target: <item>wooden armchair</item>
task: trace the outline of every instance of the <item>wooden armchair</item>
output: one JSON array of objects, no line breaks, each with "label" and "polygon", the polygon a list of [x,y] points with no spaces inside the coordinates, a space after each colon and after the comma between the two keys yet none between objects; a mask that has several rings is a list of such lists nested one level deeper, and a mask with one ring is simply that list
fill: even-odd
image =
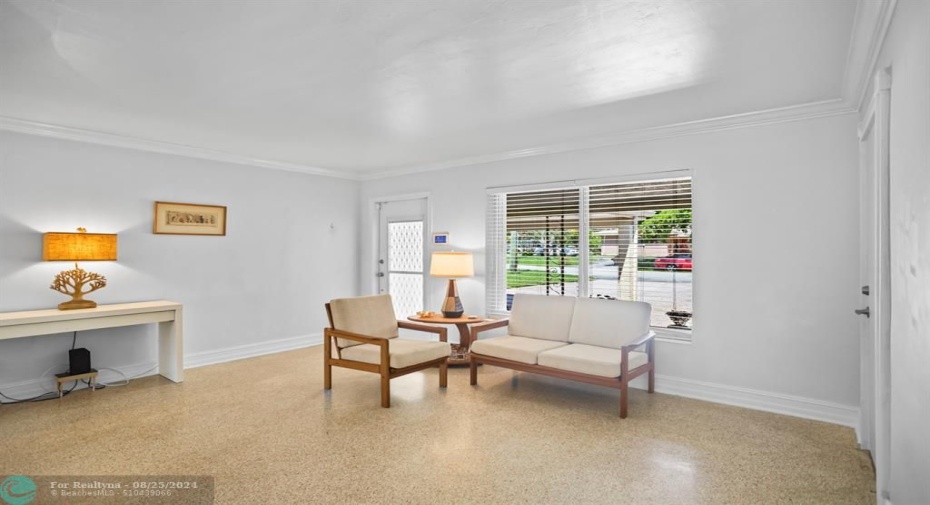
[{"label": "wooden armchair", "polygon": [[[440,387],[447,387],[447,362],[451,351],[446,328],[396,320],[390,294],[331,300],[326,306],[330,327],[324,330],[324,389],[332,389],[332,367],[336,366],[375,373],[381,375],[381,405],[385,408],[390,408],[390,379],[438,365]],[[399,328],[415,330],[438,334],[439,342],[397,338]]]}]

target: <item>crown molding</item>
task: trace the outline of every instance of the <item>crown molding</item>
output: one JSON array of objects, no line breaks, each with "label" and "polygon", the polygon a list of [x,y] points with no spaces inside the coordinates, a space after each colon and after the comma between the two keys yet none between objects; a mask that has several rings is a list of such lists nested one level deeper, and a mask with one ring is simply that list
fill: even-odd
[{"label": "crown molding", "polygon": [[209,149],[140,138],[43,123],[16,118],[0,116],[0,129],[13,132],[88,143],[205,160],[309,174],[344,179],[359,180],[359,176],[354,173],[349,174],[335,170],[253,157]]},{"label": "crown molding", "polygon": [[588,138],[580,140],[480,156],[462,158],[454,160],[365,174],[361,176],[361,180],[374,180],[405,175],[509,160],[535,156],[548,155],[634,143],[741,128],[773,124],[855,113],[856,109],[852,108],[841,98],[830,100],[708,119],[628,131],[614,135]]},{"label": "crown molding", "polygon": [[196,147],[41,123],[15,118],[0,116],[0,129],[20,133],[193,158],[345,179],[365,181],[529,157],[555,154],[690,135],[839,115],[856,112],[845,100],[838,98],[831,100],[649,128],[633,130],[614,135],[594,137],[499,153],[462,158],[435,163],[366,173],[346,173],[335,170],[264,159]]},{"label": "crown molding", "polygon": [[870,84],[875,73],[881,51],[897,4],[897,0],[859,0],[857,7],[847,55],[843,86],[843,97],[845,101],[858,111],[862,109]]}]

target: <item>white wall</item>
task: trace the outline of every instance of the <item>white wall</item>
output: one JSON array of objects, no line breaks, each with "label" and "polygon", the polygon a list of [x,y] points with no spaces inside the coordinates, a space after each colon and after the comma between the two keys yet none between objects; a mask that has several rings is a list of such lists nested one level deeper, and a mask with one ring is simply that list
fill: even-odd
[{"label": "white wall", "polygon": [[[55,274],[68,264],[41,261],[42,232],[72,231],[80,225],[92,232],[119,233],[119,261],[81,264],[84,268],[106,275],[109,286],[88,296],[100,304],[163,299],[179,301],[185,305],[185,355],[188,362],[202,363],[222,358],[220,351],[248,345],[237,354],[256,352],[285,338],[288,346],[309,343],[325,326],[324,302],[333,297],[357,293],[358,182],[9,133],[0,131],[0,312],[50,308],[69,298],[48,288]],[[49,366],[66,362],[71,334],[0,341],[0,392],[23,391]],[[91,349],[93,366],[135,370],[156,362],[155,327],[139,327],[81,332],[77,344]],[[224,237],[153,235],[152,230],[153,204],[155,200],[228,205],[228,234]]]},{"label": "white wall", "polygon": [[[597,149],[506,161],[363,182],[361,196],[363,207],[378,196],[423,192],[431,193],[433,230],[450,231],[455,249],[476,251],[476,278],[459,281],[466,310],[483,312],[486,187],[690,168],[694,170],[695,218],[694,328],[692,345],[659,342],[657,353],[658,373],[665,377],[665,390],[702,390],[694,394],[723,401],[738,397],[743,404],[761,400],[765,409],[787,400],[796,413],[854,424],[858,406],[858,322],[852,311],[858,301],[858,196],[856,116],[847,115],[729,130]],[[372,243],[362,243],[362,292],[375,292]],[[432,306],[438,308],[443,282],[431,281]],[[362,217],[363,233],[372,225],[367,210]],[[817,412],[799,412],[808,405]]]},{"label": "white wall", "polygon": [[890,158],[891,184],[890,191],[891,285],[892,289],[891,338],[891,469],[890,500],[895,504],[930,503],[930,438],[930,325],[930,2],[900,1],[897,5],[879,63],[879,68],[891,67]]}]

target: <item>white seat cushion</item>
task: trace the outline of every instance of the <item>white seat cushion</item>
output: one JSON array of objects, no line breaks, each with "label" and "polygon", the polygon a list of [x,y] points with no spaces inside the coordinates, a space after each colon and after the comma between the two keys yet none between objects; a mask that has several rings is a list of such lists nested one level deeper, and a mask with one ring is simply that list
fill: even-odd
[{"label": "white seat cushion", "polygon": [[[412,340],[392,338],[389,345],[390,368],[403,368],[444,357],[448,357],[451,352],[450,344],[446,342]],[[341,355],[343,359],[373,364],[380,364],[380,347],[372,344],[362,344],[342,349]]]},{"label": "white seat cushion", "polygon": [[541,352],[568,345],[567,343],[541,339],[529,338],[518,336],[508,335],[473,342],[470,349],[475,353],[530,364],[537,364],[537,355]]},{"label": "white seat cushion", "polygon": [[[571,344],[543,352],[538,355],[538,365],[592,375],[614,378],[621,377],[621,350],[612,349],[582,344]],[[628,370],[632,370],[648,362],[648,354],[641,352],[629,352]]]},{"label": "white seat cushion", "polygon": [[508,334],[518,336],[565,342],[569,342],[569,335],[575,303],[575,297],[550,296],[525,294],[515,294],[510,317]]},{"label": "white seat cushion", "polygon": [[581,298],[576,301],[569,337],[570,342],[617,349],[648,334],[650,330],[651,304],[642,302]]}]

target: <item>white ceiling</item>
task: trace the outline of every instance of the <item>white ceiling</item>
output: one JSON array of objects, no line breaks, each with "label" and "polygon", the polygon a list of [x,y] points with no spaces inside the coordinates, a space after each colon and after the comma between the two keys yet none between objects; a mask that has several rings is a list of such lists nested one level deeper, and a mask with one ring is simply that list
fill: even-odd
[{"label": "white ceiling", "polygon": [[358,175],[439,164],[671,124],[841,98],[856,1],[703,0],[629,1],[608,0],[524,1],[491,0],[427,1],[178,1],[0,0],[0,116],[194,147]]}]

